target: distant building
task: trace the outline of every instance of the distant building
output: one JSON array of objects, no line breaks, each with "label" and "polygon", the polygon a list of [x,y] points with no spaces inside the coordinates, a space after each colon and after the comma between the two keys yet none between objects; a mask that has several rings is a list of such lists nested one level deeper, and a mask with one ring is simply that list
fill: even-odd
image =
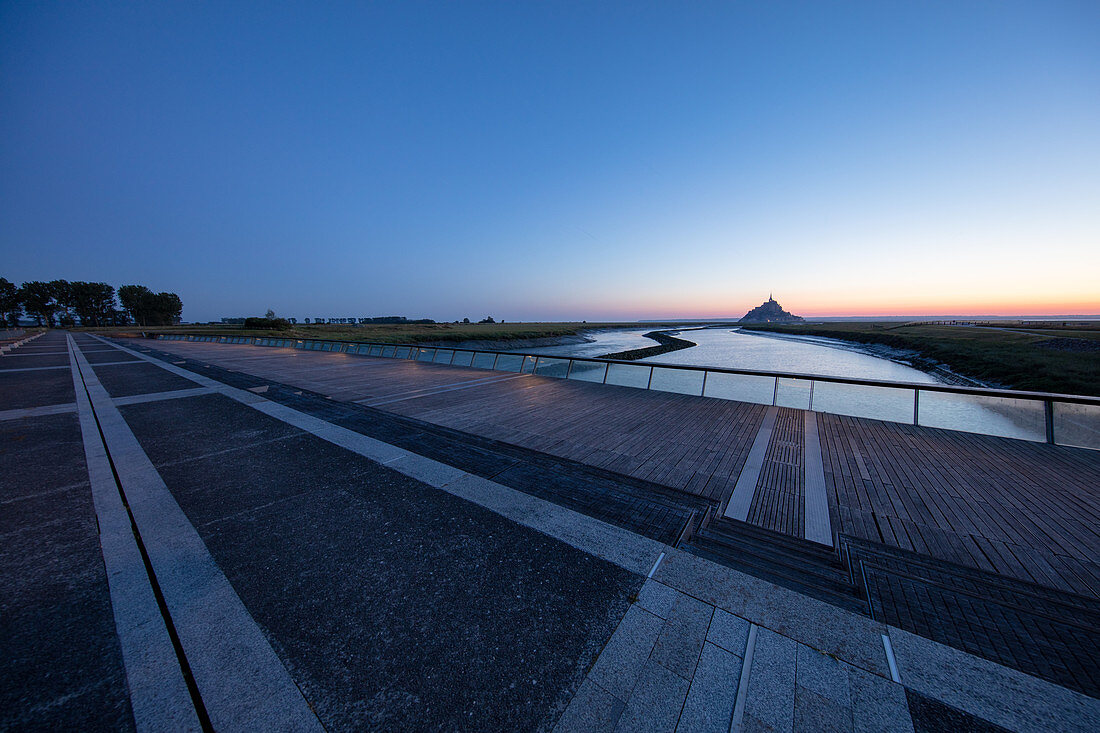
[{"label": "distant building", "polygon": [[769,299],[759,306],[751,310],[739,320],[739,323],[791,323],[804,322],[803,318],[792,314],[786,311],[769,294]]}]

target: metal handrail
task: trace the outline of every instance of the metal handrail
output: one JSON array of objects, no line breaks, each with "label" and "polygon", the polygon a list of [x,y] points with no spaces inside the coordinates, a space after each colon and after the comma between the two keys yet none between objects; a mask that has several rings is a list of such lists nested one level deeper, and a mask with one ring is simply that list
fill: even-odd
[{"label": "metal handrail", "polygon": [[272,341],[342,345],[341,352],[346,351],[346,346],[408,349],[408,354],[402,358],[411,360],[428,350],[433,351],[432,362],[439,350],[453,352],[448,363],[453,364],[455,352],[492,355],[494,370],[501,356],[523,357],[519,371],[527,372],[527,359],[533,359],[532,373],[536,373],[539,361],[552,359],[567,362],[566,380],[572,375],[574,362],[583,362],[605,365],[603,379],[605,384],[611,365],[650,368],[646,389],[651,388],[654,369],[663,369],[703,373],[703,382],[700,394],[705,394],[707,373],[765,377],[776,380],[771,404],[777,404],[780,379],[808,381],[812,387],[817,382],[907,390],[914,390],[912,425],[919,425],[920,392],[931,392],[1040,402],[1044,404],[1046,423],[1046,442],[1055,443],[1053,416],[1054,402],[1100,407],[1100,397],[931,383],[920,383],[788,372],[679,364],[643,363],[628,360],[478,349],[432,345],[400,344],[331,339],[284,337],[261,337],[174,333],[157,335],[157,339],[180,340],[203,340],[208,342],[257,344],[261,341]]}]

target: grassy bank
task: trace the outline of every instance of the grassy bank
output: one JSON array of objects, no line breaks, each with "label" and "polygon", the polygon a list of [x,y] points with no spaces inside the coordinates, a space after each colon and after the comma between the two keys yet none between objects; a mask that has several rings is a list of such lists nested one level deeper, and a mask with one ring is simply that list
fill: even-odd
[{"label": "grassy bank", "polygon": [[655,346],[629,350],[604,355],[600,358],[624,360],[638,360],[696,346],[694,342],[672,336],[665,332],[655,331],[644,335],[659,343]]},{"label": "grassy bank", "polygon": [[607,328],[639,328],[639,323],[586,322],[517,323],[471,324],[439,323],[435,324],[367,324],[359,326],[327,325],[296,325],[285,331],[251,330],[238,326],[204,325],[185,325],[170,327],[95,329],[101,332],[116,333],[120,335],[136,335],[141,332],[150,333],[182,333],[312,339],[326,339],[386,343],[403,343],[481,341],[511,341],[576,335],[584,331]]},{"label": "grassy bank", "polygon": [[1016,389],[1100,396],[1100,325],[1068,328],[1054,328],[1027,326],[981,327],[865,322],[822,324],[764,325],[743,326],[744,329],[833,338],[864,344],[879,344],[914,352],[916,366],[927,366],[939,363],[958,373],[987,382]]}]

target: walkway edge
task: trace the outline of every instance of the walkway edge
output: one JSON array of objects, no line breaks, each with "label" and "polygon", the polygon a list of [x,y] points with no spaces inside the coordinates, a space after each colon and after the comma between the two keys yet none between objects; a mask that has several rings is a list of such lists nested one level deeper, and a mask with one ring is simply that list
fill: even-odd
[{"label": "walkway edge", "polygon": [[264,635],[190,523],[83,355],[74,347],[74,357],[84,377],[90,399],[132,513],[211,722],[215,730],[323,730],[317,718]]},{"label": "walkway edge", "polygon": [[829,511],[829,506],[818,427],[817,412],[805,411],[804,416],[804,489],[803,493],[805,525],[805,538],[833,548],[833,536]]},{"label": "walkway edge", "polygon": [[743,521],[747,521],[768,446],[770,442],[778,414],[778,407],[770,406],[767,410],[744,465],[738,477],[736,484],[724,513],[725,517]]},{"label": "walkway edge", "polygon": [[99,530],[99,535],[117,636],[119,640],[136,729],[140,731],[178,730],[202,730],[174,649],[155,597],[107,456],[78,367],[70,337],[70,361],[87,469]]}]

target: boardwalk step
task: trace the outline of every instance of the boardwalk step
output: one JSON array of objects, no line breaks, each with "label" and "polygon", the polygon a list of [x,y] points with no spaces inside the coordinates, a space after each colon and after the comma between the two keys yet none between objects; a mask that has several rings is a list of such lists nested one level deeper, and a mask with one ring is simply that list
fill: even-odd
[{"label": "boardwalk step", "polygon": [[868,599],[875,619],[1095,697],[1100,697],[1100,614],[1088,599],[922,556],[907,557],[891,548],[876,548],[866,543],[849,549],[857,581]]},{"label": "boardwalk step", "polygon": [[787,554],[824,563],[841,563],[842,559],[839,553],[834,549],[821,544],[762,527],[751,523],[727,518],[716,518],[709,523],[707,529],[718,535],[751,540],[779,548]]},{"label": "boardwalk step", "polygon": [[771,562],[754,555],[733,550],[727,545],[718,543],[697,535],[684,549],[695,555],[818,599],[857,613],[867,613],[867,603],[857,596],[855,586],[815,576],[811,573],[801,572],[791,567]]},{"label": "boardwalk step", "polygon": [[698,532],[698,536],[727,548],[729,552],[753,555],[769,563],[782,565],[794,571],[845,584],[851,584],[851,577],[847,567],[836,558],[824,559],[804,555],[790,550],[782,545],[759,541],[750,537],[738,536],[733,534],[715,532],[709,527]]},{"label": "boardwalk step", "polygon": [[1021,607],[1029,607],[1031,611],[1074,623],[1084,624],[1092,628],[1100,628],[1100,612],[1094,599],[974,568],[961,565],[862,539],[843,536],[840,541],[851,563],[855,582],[861,584],[858,564],[861,560],[883,571],[902,575],[990,601]]}]

